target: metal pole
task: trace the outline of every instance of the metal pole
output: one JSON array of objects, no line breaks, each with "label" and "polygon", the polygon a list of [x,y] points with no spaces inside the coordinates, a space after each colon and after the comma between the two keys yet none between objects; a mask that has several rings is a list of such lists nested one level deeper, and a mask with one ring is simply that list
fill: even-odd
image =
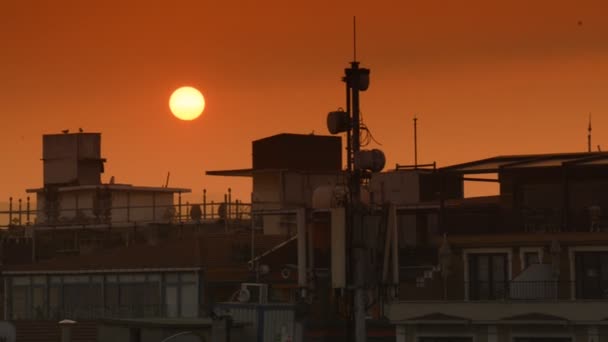
[{"label": "metal pole", "polygon": [[[251,259],[252,261],[255,257],[255,242],[254,227],[254,223],[253,214],[250,218],[251,236]],[[251,194],[251,202],[253,202],[253,191]]]},{"label": "metal pole", "polygon": [[298,286],[301,292],[300,295],[301,299],[306,297],[306,224],[305,209],[301,208],[297,210],[296,216],[297,228],[297,254],[298,276]]},{"label": "metal pole", "polygon": [[589,114],[588,134],[587,138],[588,152],[591,152],[591,135],[592,131],[591,118],[591,114]]},{"label": "metal pole", "polygon": [[30,221],[30,198],[31,197],[27,196],[26,209],[26,223],[28,226],[31,222]]},{"label": "metal pole", "polygon": [[[351,130],[353,125],[351,123],[346,133],[347,145],[347,171],[350,173],[352,170],[352,149],[351,142],[352,144],[351,138],[352,134]],[[351,117],[351,107],[350,88],[347,77],[345,77],[344,80],[346,84],[346,111],[349,117]]]},{"label": "metal pole", "polygon": [[[355,291],[354,305],[355,315],[355,341],[360,342],[365,342],[367,337],[365,317],[366,316],[365,299],[365,243],[362,232],[360,210],[360,190],[361,178],[360,171],[354,166],[351,175],[351,186],[352,210],[353,218],[351,221],[351,231],[354,235],[353,244],[353,252]],[[360,151],[360,117],[359,96],[360,76],[359,63],[354,60],[351,65],[349,81],[352,94],[352,147],[353,157]]]},{"label": "metal pole", "polygon": [[[227,216],[228,207],[227,209],[228,195],[226,194],[224,194],[223,211],[223,213],[219,213],[219,214],[225,216],[223,217],[225,228],[225,232],[229,231],[228,230],[228,214]],[[220,217],[221,220],[221,215]]]},{"label": "metal pole", "polygon": [[178,192],[178,222],[182,223],[182,199],[181,192],[182,191]]},{"label": "metal pole", "polygon": [[9,197],[9,219],[8,224],[9,226],[12,225],[12,208],[13,198],[11,197]]},{"label": "metal pole", "polygon": [[226,214],[227,220],[230,216],[231,210],[231,188],[228,188],[228,194],[227,211],[227,216]]},{"label": "metal pole", "polygon": [[203,220],[207,219],[206,218],[207,207],[206,198],[206,189],[203,189]]},{"label": "metal pole", "polygon": [[238,220],[239,218],[239,200],[235,200],[234,203],[234,218]]},{"label": "metal pole", "polygon": [[18,216],[18,221],[20,227],[22,224],[22,200],[20,197],[18,200],[18,207],[19,211]]},{"label": "metal pole", "polygon": [[413,122],[414,120],[414,163],[416,169],[418,164],[417,159],[417,119],[418,121],[417,117],[414,117]]}]

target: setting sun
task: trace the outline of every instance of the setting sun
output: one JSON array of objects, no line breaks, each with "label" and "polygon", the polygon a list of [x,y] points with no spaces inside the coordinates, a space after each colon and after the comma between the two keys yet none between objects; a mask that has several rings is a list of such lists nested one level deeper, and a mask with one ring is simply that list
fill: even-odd
[{"label": "setting sun", "polygon": [[201,115],[205,107],[205,100],[201,92],[195,88],[187,86],[185,86],[174,91],[169,100],[169,107],[174,116],[182,120],[193,120]]}]

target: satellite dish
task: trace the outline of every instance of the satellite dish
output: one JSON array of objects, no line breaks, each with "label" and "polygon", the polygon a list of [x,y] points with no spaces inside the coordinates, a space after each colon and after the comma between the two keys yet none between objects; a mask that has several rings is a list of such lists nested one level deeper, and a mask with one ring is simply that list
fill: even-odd
[{"label": "satellite dish", "polygon": [[242,303],[244,303],[249,302],[249,301],[251,297],[250,292],[246,289],[240,289],[237,296],[237,300]]},{"label": "satellite dish", "polygon": [[336,111],[330,112],[327,117],[327,125],[328,129],[331,134],[336,134],[347,131],[350,127],[350,121],[349,114],[341,108]]},{"label": "satellite dish", "polygon": [[376,149],[370,150],[360,150],[354,157],[354,164],[357,169],[368,170],[372,172],[380,172],[384,168],[386,161],[384,153],[380,150]]}]

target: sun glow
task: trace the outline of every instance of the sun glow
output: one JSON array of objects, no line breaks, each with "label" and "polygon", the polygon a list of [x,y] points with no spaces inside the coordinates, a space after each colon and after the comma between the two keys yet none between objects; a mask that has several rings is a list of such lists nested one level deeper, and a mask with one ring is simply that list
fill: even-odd
[{"label": "sun glow", "polygon": [[199,117],[205,109],[205,100],[201,92],[195,88],[187,86],[185,86],[174,91],[169,100],[169,107],[174,116],[182,120],[193,120]]}]

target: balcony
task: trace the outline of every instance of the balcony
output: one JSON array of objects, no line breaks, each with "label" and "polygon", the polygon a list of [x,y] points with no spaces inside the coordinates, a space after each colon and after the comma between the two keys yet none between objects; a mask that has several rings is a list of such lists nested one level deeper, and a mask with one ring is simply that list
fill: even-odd
[{"label": "balcony", "polygon": [[508,281],[486,282],[479,281],[475,282],[450,282],[444,287],[440,278],[434,281],[416,282],[401,282],[399,299],[403,301],[467,301],[471,302],[478,301],[563,301],[608,300],[608,281],[593,283],[587,283],[568,281]]},{"label": "balcony", "polygon": [[470,300],[555,300],[559,299],[561,295],[569,296],[571,282],[543,281],[510,281],[506,282],[467,282],[466,285],[468,292],[466,297]]},{"label": "balcony", "polygon": [[587,208],[571,208],[567,209],[559,208],[533,208],[525,207],[508,209],[501,206],[497,197],[483,198],[485,202],[477,198],[452,201],[457,204],[446,205],[442,214],[442,223],[440,227],[440,231],[452,235],[511,233],[519,232],[532,233],[538,233],[606,231],[608,227],[608,215],[602,215],[592,218]]}]

